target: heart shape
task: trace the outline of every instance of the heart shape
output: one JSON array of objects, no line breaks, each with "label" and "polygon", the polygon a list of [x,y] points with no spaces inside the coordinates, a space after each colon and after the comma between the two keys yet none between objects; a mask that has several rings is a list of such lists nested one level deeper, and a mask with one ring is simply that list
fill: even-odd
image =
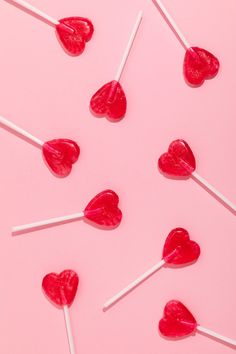
[{"label": "heart shape", "polygon": [[116,121],[122,119],[126,112],[127,103],[125,94],[122,87],[118,81],[114,80],[103,86],[95,93],[91,99],[90,103],[90,107],[92,111],[95,115],[100,117],[105,116],[111,119]]},{"label": "heart shape", "polygon": [[42,287],[44,291],[47,296],[52,302],[58,306],[62,307],[66,305],[70,306],[74,300],[79,282],[79,278],[77,273],[72,270],[65,270],[59,274],[53,273],[47,274],[43,279],[42,283]]},{"label": "heart shape", "polygon": [[167,264],[171,264],[180,265],[189,263],[195,261],[199,258],[200,254],[200,248],[198,244],[190,239],[188,232],[182,228],[176,228],[171,231],[168,236],[165,242],[163,250],[163,258]]},{"label": "heart shape", "polygon": [[115,227],[121,222],[122,216],[122,212],[118,207],[119,199],[118,195],[112,190],[104,190],[93,198],[86,207],[84,211],[84,216],[91,221],[99,225],[109,227]]},{"label": "heart shape", "polygon": [[42,150],[45,159],[48,165],[54,174],[55,174],[59,177],[65,177],[69,175],[71,171],[73,165],[78,159],[80,153],[80,149],[76,142],[68,139],[55,139],[44,143]]},{"label": "heart shape", "polygon": [[196,86],[200,86],[206,79],[210,79],[217,75],[220,66],[219,61],[214,55],[207,51],[201,48],[195,47],[191,47],[186,51],[184,61],[184,75],[187,82],[191,85]]},{"label": "heart shape", "polygon": [[169,145],[168,152],[163,154],[159,159],[158,162],[159,169],[164,173],[170,175],[182,177],[185,176],[190,176],[195,169],[196,165],[195,158],[188,144],[183,140],[179,139],[174,141]]},{"label": "heart shape", "polygon": [[162,318],[159,323],[159,329],[162,335],[167,337],[176,338],[185,336],[190,334],[194,332],[197,327],[197,323],[195,319],[191,313],[180,301],[176,300],[170,300],[166,305],[164,309],[164,314]]},{"label": "heart shape", "polygon": [[89,41],[93,35],[94,29],[93,25],[91,21],[85,18],[79,17],[70,17],[59,20],[60,24],[56,25],[56,31],[59,38],[63,46],[68,53],[74,56],[78,56],[83,52],[85,47],[85,43]]}]

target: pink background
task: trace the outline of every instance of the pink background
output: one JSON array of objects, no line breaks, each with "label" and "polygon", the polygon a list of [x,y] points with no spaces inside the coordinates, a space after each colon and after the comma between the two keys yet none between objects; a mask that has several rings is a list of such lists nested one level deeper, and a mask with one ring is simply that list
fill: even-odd
[{"label": "pink background", "polygon": [[[235,30],[236,4],[234,0],[164,1],[166,5],[186,36],[189,42],[207,49],[219,57],[222,69],[217,77],[196,90],[186,86],[182,75],[183,49],[152,3],[146,0],[98,0],[76,1],[32,0],[32,3],[58,19],[73,15],[86,16],[92,20],[96,30],[83,55],[75,59],[66,55],[58,43],[52,28],[2,0],[0,9],[1,77],[1,114],[43,140],[64,136],[79,141],[82,156],[67,179],[56,179],[45,166],[39,150],[5,130],[0,128],[1,202],[1,238],[0,245],[1,307],[0,322],[1,354],[64,354],[69,352],[62,311],[55,308],[45,298],[41,290],[41,280],[46,273],[71,268],[78,272],[81,280],[77,297],[71,309],[71,317],[77,352],[81,354],[155,354],[206,353],[210,354],[231,353],[233,349],[199,334],[180,341],[165,340],[158,334],[157,325],[166,302],[174,298],[181,300],[192,310],[200,324],[227,336],[236,338],[235,281],[235,216],[192,180],[182,181],[167,179],[157,171],[156,160],[174,138],[184,138],[190,143],[198,162],[198,173],[210,181],[232,200],[236,202],[235,187],[236,172],[235,163],[235,57],[236,53]],[[119,195],[124,216],[121,226],[113,231],[100,230],[83,222],[76,222],[11,238],[11,226],[81,211],[95,194],[106,188],[114,189]],[[186,268],[161,270],[106,313],[102,313],[102,305],[107,299],[141,273],[160,260],[164,240],[171,229],[178,226],[186,228],[193,239],[201,244],[202,254],[197,263]],[[144,11],[143,21],[121,81],[128,98],[128,110],[125,119],[116,124],[92,116],[88,108],[90,97],[102,85],[114,76],[137,13],[141,7]]]}]

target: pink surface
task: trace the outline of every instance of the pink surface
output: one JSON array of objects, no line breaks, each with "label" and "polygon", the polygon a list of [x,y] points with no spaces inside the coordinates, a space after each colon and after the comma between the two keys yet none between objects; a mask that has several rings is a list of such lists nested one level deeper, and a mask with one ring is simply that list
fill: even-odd
[{"label": "pink surface", "polygon": [[[180,341],[170,341],[161,337],[157,330],[164,306],[169,299],[177,298],[188,306],[202,325],[236,339],[235,280],[236,273],[235,260],[235,216],[191,179],[184,181],[167,179],[157,171],[157,160],[173,139],[182,138],[189,142],[197,160],[197,171],[215,185],[227,196],[236,202],[235,187],[236,170],[235,165],[235,58],[236,52],[235,31],[236,1],[202,0],[187,2],[183,0],[165,0],[166,5],[192,45],[200,46],[212,52],[220,59],[221,69],[218,76],[196,89],[187,86],[182,75],[183,49],[151,2],[146,0],[51,1],[33,0],[33,4],[57,18],[75,15],[88,17],[93,21],[95,31],[82,56],[74,58],[65,54],[56,39],[52,28],[3,1],[0,10],[1,76],[1,114],[44,140],[60,137],[76,140],[81,148],[81,155],[70,176],[65,179],[56,179],[44,165],[38,149],[5,130],[0,128],[1,200],[1,318],[0,322],[1,354],[64,354],[69,352],[62,312],[48,303],[41,289],[41,281],[45,274],[69,268],[74,269],[81,278],[77,296],[71,308],[71,316],[77,352],[81,354],[154,354],[159,353],[178,354],[203,352],[209,354],[232,353],[233,349],[199,334]],[[110,187],[119,194],[124,217],[120,227],[114,230],[104,231],[80,221],[11,238],[11,226],[81,211],[95,194]],[[197,264],[179,269],[164,268],[106,313],[101,312],[104,301],[160,259],[165,238],[171,229],[178,226],[186,228],[194,240],[200,244],[202,252]],[[121,81],[127,95],[128,105],[126,118],[116,124],[93,116],[89,110],[90,97],[101,85],[113,78],[139,8],[144,9],[144,18]]]}]

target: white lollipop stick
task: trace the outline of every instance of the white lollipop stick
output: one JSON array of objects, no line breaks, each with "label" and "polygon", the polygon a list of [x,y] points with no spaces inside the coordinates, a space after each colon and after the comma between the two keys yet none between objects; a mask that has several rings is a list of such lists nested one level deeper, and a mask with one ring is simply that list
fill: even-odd
[{"label": "white lollipop stick", "polygon": [[141,11],[139,11],[138,15],[130,37],[126,48],[120,64],[115,77],[116,82],[117,81],[119,81],[125,66],[127,60],[131,49],[133,44],[138,30],[142,19],[143,12]]},{"label": "white lollipop stick", "polygon": [[[11,0],[11,2],[15,2],[14,3],[19,5],[24,8],[37,15],[49,22],[51,25],[55,26],[61,23],[57,20],[46,14],[40,10],[26,2],[27,1],[21,0]],[[8,2],[10,0],[4,0]]]},{"label": "white lollipop stick", "polygon": [[53,218],[37,222],[31,223],[13,227],[12,229],[12,233],[27,231],[27,230],[43,226],[52,225],[60,222],[67,221],[71,221],[85,217],[84,216],[84,212],[79,212],[81,213],[77,213],[65,216]]},{"label": "white lollipop stick", "polygon": [[72,333],[71,322],[70,320],[69,309],[67,305],[63,306],[63,308],[64,314],[66,326],[68,339],[70,351],[71,354],[75,354],[76,353],[75,348],[74,341]]},{"label": "white lollipop stick", "polygon": [[206,334],[220,340],[221,341],[222,341],[231,345],[236,346],[236,340],[234,340],[225,336],[219,334],[213,331],[201,326],[197,326],[197,330],[202,333]]},{"label": "white lollipop stick", "polygon": [[34,136],[21,128],[17,126],[13,123],[5,118],[1,116],[0,117],[0,124],[1,124],[9,128],[23,136],[27,138],[38,145],[42,147],[44,143],[44,142]]},{"label": "white lollipop stick", "polygon": [[104,310],[108,309],[110,307],[133,289],[153,274],[159,269],[164,266],[165,262],[165,261],[163,258],[162,260],[147,271],[142,275],[135,280],[122,290],[110,299],[104,304],[103,309]]},{"label": "white lollipop stick", "polygon": [[152,0],[159,8],[164,15],[168,22],[170,26],[171,26],[178,37],[182,44],[185,48],[186,50],[190,48],[191,47],[187,40],[186,39],[183,34],[180,30],[176,23],[171,16],[160,0]]},{"label": "white lollipop stick", "polygon": [[225,204],[231,209],[235,212],[236,212],[236,205],[233,203],[221,193],[207,181],[196,173],[197,172],[192,172],[191,176],[196,180],[202,184],[203,185],[217,197]]}]

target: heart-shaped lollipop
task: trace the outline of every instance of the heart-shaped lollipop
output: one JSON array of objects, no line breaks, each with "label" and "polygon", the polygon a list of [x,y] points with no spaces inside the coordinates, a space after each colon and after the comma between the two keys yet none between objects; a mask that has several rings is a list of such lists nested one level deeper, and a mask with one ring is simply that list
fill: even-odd
[{"label": "heart-shaped lollipop", "polygon": [[52,302],[58,306],[62,307],[66,305],[70,306],[72,303],[76,294],[79,282],[79,278],[77,274],[72,270],[65,270],[59,274],[53,273],[47,274],[43,279],[42,286],[44,291],[47,296]]},{"label": "heart-shaped lollipop", "polygon": [[108,189],[103,191],[98,194],[89,202],[84,211],[79,213],[53,218],[32,223],[13,227],[12,230],[13,233],[20,233],[39,228],[40,227],[47,226],[64,222],[72,221],[84,218],[92,222],[97,225],[105,227],[110,229],[118,226],[122,219],[122,213],[118,206],[119,200],[119,196],[113,191]]},{"label": "heart-shaped lollipop", "polygon": [[197,327],[197,323],[195,319],[191,313],[181,302],[176,300],[172,300],[167,303],[164,309],[164,314],[162,318],[159,323],[159,330],[163,336],[172,337],[172,338],[185,336],[190,334],[194,332]]},{"label": "heart-shaped lollipop", "polygon": [[119,201],[119,197],[114,191],[110,190],[105,190],[95,196],[89,203],[86,207],[84,211],[84,216],[89,220],[97,224],[102,226],[113,227],[117,226],[121,222],[122,216],[122,212],[118,207]]},{"label": "heart-shaped lollipop", "polygon": [[76,142],[69,139],[55,139],[50,141],[44,142],[5,118],[0,115],[0,124],[11,129],[13,131],[22,136],[35,145],[41,148],[43,156],[48,166],[53,173],[58,177],[64,177],[68,176],[71,171],[73,165],[78,159],[80,153],[80,149]]},{"label": "heart-shaped lollipop", "polygon": [[79,282],[79,278],[76,272],[72,270],[65,270],[59,274],[53,273],[48,274],[43,278],[42,285],[44,292],[49,299],[51,301],[57,306],[63,309],[69,345],[71,354],[75,354],[75,346],[72,331],[69,310],[69,308],[74,300]]},{"label": "heart-shaped lollipop", "polygon": [[200,255],[200,248],[198,244],[194,241],[190,240],[189,233],[185,229],[181,228],[176,228],[170,232],[165,242],[163,250],[163,258],[165,262],[169,264],[180,265],[190,263],[197,260]]},{"label": "heart-shaped lollipop", "polygon": [[43,155],[48,165],[53,172],[55,174],[59,177],[65,177],[69,175],[71,171],[73,164],[78,160],[80,152],[80,148],[74,141],[67,139],[55,139],[44,143],[42,149]]},{"label": "heart-shaped lollipop", "polygon": [[192,151],[189,146],[185,141],[181,139],[177,139],[170,144],[167,152],[161,155],[158,161],[158,165],[161,171],[166,174],[174,176],[185,177],[190,176],[195,169],[196,165],[195,158]]},{"label": "heart-shaped lollipop", "polygon": [[128,43],[121,60],[117,73],[112,81],[109,82],[102,86],[92,97],[90,101],[90,109],[96,117],[106,117],[110,120],[115,122],[120,120],[126,115],[127,102],[125,93],[120,83],[119,82],[126,63],[131,49],[136,35],[140,24],[142,19],[142,11],[140,11],[137,16],[137,18],[129,39]]},{"label": "heart-shaped lollipop", "polygon": [[59,25],[56,25],[56,30],[59,38],[62,44],[66,51],[72,55],[77,56],[81,54],[84,50],[86,42],[90,40],[92,36],[94,31],[94,27],[91,21],[85,18],[79,17],[70,17],[59,20]]},{"label": "heart-shaped lollipop", "polygon": [[219,61],[215,56],[206,50],[201,48],[195,47],[190,47],[186,52],[184,60],[184,75],[188,83],[192,85],[197,86],[203,84],[206,79],[211,79],[217,75],[220,66]]},{"label": "heart-shaped lollipop", "polygon": [[25,1],[26,0],[11,0],[11,2],[15,3],[21,8],[25,10],[29,13],[36,15],[36,17],[41,18],[51,25],[56,28],[56,32],[59,39],[63,47],[69,55],[77,56],[81,54],[84,50],[86,42],[90,40],[93,34],[94,30],[93,24],[89,19],[81,17],[72,17],[64,18],[58,21]]},{"label": "heart-shaped lollipop", "polygon": [[176,300],[171,300],[165,305],[163,317],[159,322],[159,330],[162,335],[169,338],[182,338],[188,335],[193,334],[197,331],[205,334],[218,340],[218,342],[224,342],[232,346],[236,347],[236,340],[230,338],[217,333],[207,328],[198,325],[196,320],[190,311],[180,301]]},{"label": "heart-shaped lollipop", "polygon": [[235,212],[236,212],[236,205],[233,203],[212,185],[202,177],[195,171],[196,165],[195,158],[192,151],[186,141],[181,139],[177,139],[170,144],[167,152],[161,155],[158,161],[158,165],[160,170],[165,174],[170,176],[187,177],[193,177],[194,180],[198,181],[200,185],[202,185],[214,195],[229,208]]},{"label": "heart-shaped lollipop", "polygon": [[218,59],[212,54],[206,50],[198,47],[194,47],[190,46],[190,45],[170,14],[167,10],[163,4],[161,0],[153,0],[153,2],[160,11],[161,14],[180,42],[186,51],[184,60],[183,71],[186,82],[192,86],[199,86],[204,83],[205,80],[213,78],[218,73],[220,65]]},{"label": "heart-shaped lollipop", "polygon": [[176,228],[171,231],[166,239],[163,250],[163,257],[161,261],[156,264],[122,290],[110,299],[104,304],[103,309],[106,310],[118,301],[135,288],[145,280],[166,264],[181,265],[186,265],[192,262],[197,260],[200,255],[200,248],[198,244],[190,239],[188,233],[185,229],[181,228]]},{"label": "heart-shaped lollipop", "polygon": [[127,104],[126,97],[122,87],[118,81],[114,80],[103,86],[95,93],[91,99],[90,103],[90,107],[94,114],[101,117],[107,116],[110,119],[117,121],[123,118],[126,112],[126,108]]}]

